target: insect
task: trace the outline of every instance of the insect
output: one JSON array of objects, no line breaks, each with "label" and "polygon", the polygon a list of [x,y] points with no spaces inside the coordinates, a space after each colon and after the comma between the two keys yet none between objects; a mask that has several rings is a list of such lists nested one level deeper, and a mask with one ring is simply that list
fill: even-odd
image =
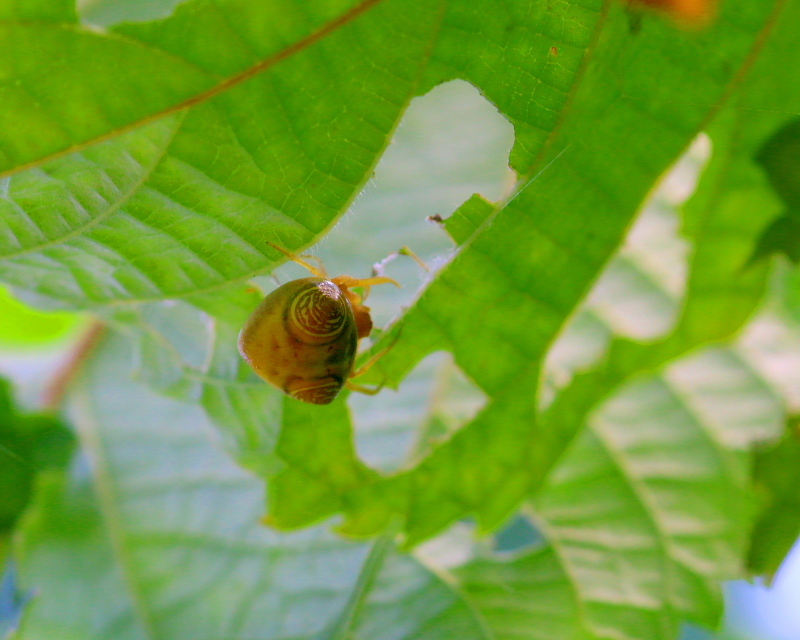
[{"label": "insect", "polygon": [[372,328],[370,309],[363,304],[363,298],[351,288],[364,287],[366,297],[372,285],[388,283],[400,285],[390,277],[378,276],[362,279],[344,275],[329,279],[324,269],[316,267],[288,251],[270,243],[276,249],[311,272],[313,276],[288,282],[266,296],[252,314],[239,334],[238,345],[241,354],[259,376],[295,399],[314,404],[329,404],[344,386],[366,393],[374,393],[378,391],[352,383],[349,379],[366,371],[382,353],[369,361],[358,371],[353,372],[358,340],[369,335]]}]

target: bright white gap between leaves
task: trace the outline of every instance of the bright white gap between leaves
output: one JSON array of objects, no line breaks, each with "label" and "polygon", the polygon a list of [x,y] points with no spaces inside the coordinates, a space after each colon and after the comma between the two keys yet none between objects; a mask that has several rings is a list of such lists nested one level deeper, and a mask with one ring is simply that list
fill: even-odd
[{"label": "bright white gap between leaves", "polygon": [[778,309],[768,308],[749,323],[738,344],[739,349],[744,359],[762,375],[785,401],[790,412],[795,413],[800,412],[800,345],[800,327],[787,321],[786,317]]},{"label": "bright white gap between leaves", "polygon": [[170,16],[176,8],[187,0],[77,0],[76,4],[81,21],[93,27],[108,28],[124,22],[146,22],[166,18]]},{"label": "bright white gap between leaves", "polygon": [[800,592],[800,541],[798,541],[777,574],[772,587],[766,587],[761,579],[753,583],[738,581],[729,585],[727,596],[726,609],[728,617],[726,628],[737,631],[745,637],[751,637],[760,640],[797,640],[800,636],[800,609],[797,605]]}]

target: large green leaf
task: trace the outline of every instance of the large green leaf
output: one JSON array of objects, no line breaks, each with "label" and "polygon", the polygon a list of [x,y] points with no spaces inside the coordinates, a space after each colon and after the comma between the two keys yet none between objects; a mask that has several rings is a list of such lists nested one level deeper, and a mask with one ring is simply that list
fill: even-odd
[{"label": "large green leaf", "polygon": [[0,137],[0,172],[7,174],[164,116],[222,92],[302,49],[358,15],[375,2],[370,0],[360,3],[343,1],[305,3],[302,12],[291,2],[263,4],[234,2],[219,3],[195,2],[182,7],[159,24],[159,35],[153,38],[153,29],[141,30],[135,26],[119,27],[105,33],[80,25],[70,0],[44,0],[33,3],[5,0],[0,7],[0,16],[3,20],[2,58],[4,62],[2,100],[4,106]]},{"label": "large green leaf", "polygon": [[[543,352],[618,242],[636,207],[652,181],[707,117],[714,101],[733,79],[736,65],[748,64],[758,51],[761,17],[750,15],[750,35],[740,30],[743,14],[724,16],[716,30],[698,38],[685,37],[684,48],[692,47],[680,74],[673,75],[675,90],[692,99],[669,130],[653,123],[655,117],[673,117],[672,105],[641,102],[655,86],[651,70],[636,68],[635,60],[675,48],[676,32],[653,22],[647,39],[629,32],[626,13],[609,8],[595,31],[570,31],[573,38],[582,33],[587,58],[575,61],[569,94],[563,94],[561,117],[555,130],[567,151],[563,159],[493,217],[493,222],[470,239],[455,261],[448,265],[408,315],[403,330],[408,337],[384,360],[389,379],[397,379],[396,362],[406,370],[426,352],[439,347],[454,351],[459,366],[495,399],[476,421],[423,463],[418,475],[389,480],[387,487],[369,487],[366,499],[353,501],[351,530],[372,531],[383,524],[390,510],[407,511],[410,529],[426,536],[465,511],[464,504],[480,511],[487,526],[504,516],[525,491],[525,477],[509,484],[509,469],[524,467],[531,452],[528,446],[514,446],[519,441],[531,442],[535,404],[514,399],[532,397]],[[71,290],[73,303],[86,295],[88,284],[100,273],[104,281],[90,287],[92,303],[139,292],[135,297],[184,294],[195,297],[229,280],[257,272],[237,248],[237,238],[219,239],[229,231],[218,226],[208,227],[204,220],[216,218],[207,210],[196,227],[182,206],[176,223],[166,219],[165,200],[158,200],[145,216],[158,215],[170,228],[170,239],[160,234],[156,245],[151,234],[139,237],[127,225],[127,215],[113,213],[109,219],[115,226],[112,244],[143,239],[149,250],[136,249],[138,274],[120,290],[117,267],[109,289],[106,269],[84,274],[79,288],[49,276],[35,279],[63,299]],[[162,128],[156,149],[183,149],[195,155],[205,147],[176,144],[170,134],[186,130],[183,120],[171,115],[172,124]],[[601,172],[599,159],[613,138],[616,150],[631,166]],[[292,493],[291,503],[305,516],[293,515],[286,521],[295,524],[324,515],[304,506],[302,497]],[[338,430],[318,420],[325,437],[345,440],[333,449],[347,451],[349,435],[346,423]],[[596,88],[615,85],[614,78],[626,79],[615,111],[606,113],[609,94]],[[129,27],[142,38],[163,38],[166,25]],[[32,264],[12,261],[7,270],[13,282],[16,272],[29,283]],[[482,87],[511,116],[517,95],[501,92],[496,96]],[[469,310],[481,308],[482,329],[476,342]],[[302,206],[294,211],[306,228],[318,219]],[[229,309],[220,312],[221,300],[202,303],[227,317],[241,317],[241,312]],[[359,464],[329,457],[312,463],[314,467]],[[696,74],[698,59],[718,81],[711,84]],[[450,49],[443,44],[432,53],[432,71]],[[706,57],[703,48],[732,56],[723,70],[718,57]],[[458,15],[456,22],[477,18],[469,11],[462,15],[447,11],[443,25]],[[286,424],[283,451],[292,450],[293,426]],[[69,260],[82,273],[87,255],[81,251]],[[441,496],[454,493],[459,498],[447,509],[438,503]],[[260,251],[246,253],[262,265],[267,246],[262,242]],[[188,262],[176,257],[186,249],[185,237],[193,245]],[[474,460],[473,464],[460,464],[461,475],[452,472],[454,460]],[[624,120],[630,138],[620,141],[617,131]],[[205,140],[206,148],[219,150],[222,140]],[[186,122],[205,117],[197,109],[186,116]],[[503,437],[485,437],[504,423]],[[210,170],[207,156],[195,156],[196,162]],[[560,227],[566,209],[570,212],[570,225]],[[241,208],[236,206],[236,225],[243,221]],[[352,189],[339,200],[339,207],[351,197]],[[226,101],[223,116],[230,120],[230,106]],[[408,495],[415,495],[414,503],[403,507]],[[306,420],[297,423],[307,438]],[[461,74],[479,82],[468,68]],[[470,282],[468,297],[459,283]],[[535,67],[540,64],[534,55],[527,61]],[[220,241],[231,253],[219,253]],[[219,264],[209,264],[208,255],[220,260]],[[666,91],[662,78],[658,80],[659,91]],[[371,496],[388,494],[377,503]],[[150,190],[134,188],[136,196]],[[250,224],[248,236],[252,238],[255,224]],[[157,154],[152,162],[164,167]],[[304,121],[303,131],[315,130]],[[539,15],[528,15],[533,25]],[[180,246],[172,245],[176,232]],[[480,458],[480,476],[474,475]],[[519,139],[515,159],[521,155]],[[620,152],[626,141],[631,149]],[[282,522],[277,512],[272,522]],[[620,108],[627,104],[632,114]],[[63,161],[72,167],[73,158]],[[552,137],[547,144],[558,145]],[[565,4],[564,11],[575,11]]]},{"label": "large green leaf", "polygon": [[[50,301],[73,306],[94,306],[110,302],[212,294],[231,282],[269,270],[280,256],[265,243],[270,239],[290,248],[307,244],[326,230],[363,185],[410,98],[419,93],[428,64],[461,45],[454,42],[465,25],[450,22],[440,2],[377,2],[358,17],[300,49],[284,48],[281,62],[243,83],[235,83],[194,107],[175,111],[101,145],[48,164],[46,169],[10,179],[3,216],[9,226],[1,253],[5,280]],[[119,27],[125,36],[219,74],[227,74],[274,47],[272,28],[278,28],[282,40],[309,20],[288,6],[229,11],[234,18],[218,19],[229,9],[210,3],[195,2],[182,5],[173,16],[159,22]],[[497,15],[492,28],[500,31],[500,46],[508,52],[495,57],[483,72],[494,77],[509,65],[504,55],[516,55],[506,40],[515,42],[540,28],[538,12],[523,11],[523,15]],[[547,80],[552,72],[575,74],[581,59],[565,54],[556,66],[545,47],[518,61]],[[552,45],[575,39],[597,15],[566,3],[557,8],[558,21],[576,25],[548,36]],[[531,124],[537,124],[536,95],[520,100],[506,89],[496,100],[531,113]],[[201,298],[217,312],[239,320],[235,312],[225,309],[214,294]],[[477,37],[474,55],[494,43]],[[483,29],[482,11],[470,16]]]},{"label": "large green leaf", "polygon": [[[561,550],[568,576],[576,576],[577,593],[591,628],[646,637],[673,637],[681,618],[713,626],[719,614],[718,580],[739,575],[755,508],[748,485],[747,458],[734,450],[775,434],[781,405],[768,409],[770,392],[737,357],[709,351],[654,378],[642,377],[642,372],[663,367],[670,360],[706,342],[726,339],[741,328],[760,300],[766,284],[766,263],[751,260],[763,229],[781,212],[781,205],[756,161],[763,145],[787,117],[779,108],[753,126],[746,113],[764,106],[767,75],[796,36],[787,15],[743,89],[734,109],[722,114],[710,128],[714,154],[696,193],[685,209],[684,228],[694,247],[683,310],[673,329],[663,338],[648,345],[616,338],[597,367],[574,378],[543,414],[547,438],[537,452],[544,467],[535,471],[542,478],[557,465],[535,499],[536,511],[552,543]],[[779,103],[787,110],[797,109],[800,96],[788,90]],[[652,574],[627,572],[626,566],[644,567],[647,558],[654,563]],[[769,511],[759,528],[769,527]],[[553,454],[566,450],[565,459]],[[591,436],[581,431],[588,424]],[[621,395],[613,394],[624,383]]]},{"label": "large green leaf", "polygon": [[755,507],[749,486],[746,442],[772,436],[780,426],[780,407],[761,379],[731,351],[709,350],[669,369],[664,375],[643,377],[625,387],[594,414],[588,426],[526,510],[549,543],[513,558],[484,558],[466,565],[458,574],[471,597],[506,638],[675,638],[682,623],[688,620],[710,627],[716,626],[723,605],[718,581],[738,575]]},{"label": "large green leaf", "polygon": [[[2,277],[41,299],[77,307],[185,296],[221,317],[239,321],[250,301],[225,286],[271,268],[277,254],[266,245],[268,238],[290,247],[306,243],[323,232],[364,181],[408,100],[421,88],[458,75],[476,83],[516,125],[517,141],[511,163],[528,176],[557,150],[567,150],[552,169],[500,209],[465,244],[410,311],[403,326],[406,337],[386,359],[385,370],[393,383],[427,352],[439,348],[452,350],[460,367],[493,399],[481,416],[423,463],[418,476],[389,481],[389,502],[405,502],[409,487],[416,500],[405,508],[414,539],[430,534],[466,510],[478,510],[487,527],[506,515],[524,492],[526,482],[507,483],[509,469],[526,467],[532,433],[535,404],[514,399],[533,398],[543,353],[616,246],[650,185],[691,138],[755,56],[783,7],[731,7],[711,30],[699,36],[680,35],[663,22],[647,21],[647,33],[632,31],[625,10],[614,4],[592,11],[563,2],[553,7],[557,15],[512,6],[506,14],[470,4],[384,2],[257,76],[189,109],[168,115],[123,136],[11,179],[6,190],[7,240]],[[205,26],[213,6],[187,3],[164,21],[118,27],[127,36],[224,74],[269,46],[263,16],[237,16],[231,28],[244,30],[223,57],[216,48],[194,46],[186,33]],[[386,519],[369,499],[363,513],[352,512],[352,528],[372,531]],[[486,433],[507,425],[492,443],[478,479],[473,469],[486,450]],[[642,60],[663,59],[670,75],[654,75]],[[458,497],[449,507],[431,504],[447,493]],[[666,94],[683,100],[679,118],[674,103],[657,99]],[[478,340],[471,320],[479,308],[482,322]],[[618,158],[611,171],[605,156],[612,145]],[[455,458],[473,460],[454,473]],[[215,40],[220,23],[214,21],[207,36]],[[391,48],[378,36],[392,33]],[[476,33],[465,47],[463,32]],[[353,41],[362,47],[352,56]]]},{"label": "large green leaf", "polygon": [[642,378],[628,385],[589,419],[590,433],[585,433],[571,446],[534,503],[546,536],[556,548],[575,589],[590,628],[603,637],[611,629],[633,638],[674,638],[682,619],[715,626],[722,607],[718,582],[741,575],[741,552],[746,543],[754,511],[749,485],[747,442],[775,435],[780,426],[781,412],[761,380],[729,353],[711,351],[681,363],[662,376]]},{"label": "large green leaf", "polygon": [[[398,507],[406,513],[411,541],[427,536],[457,517],[476,511],[485,527],[496,524],[527,490],[530,457],[542,455],[535,402],[539,368],[544,352],[621,238],[638,205],[655,178],[693,134],[692,113],[697,127],[714,112],[712,103],[727,87],[719,66],[707,71],[723,83],[693,82],[690,68],[719,62],[704,55],[695,47],[710,46],[715,34],[680,42],[673,31],[664,31],[662,41],[652,32],[646,40],[627,33],[626,14],[610,9],[601,38],[588,49],[591,53],[557,133],[564,155],[549,153],[554,160],[523,193],[495,209],[407,313],[401,326],[405,337],[383,360],[383,369],[391,380],[399,380],[424,354],[440,348],[452,351],[460,367],[493,399],[477,418],[411,472],[365,488],[352,504],[349,531],[370,532]],[[723,15],[717,34],[722,50],[741,53],[740,63],[747,68],[761,51],[762,40],[749,40],[741,30],[743,13],[728,23]],[[636,61],[659,56],[659,46],[685,53],[686,72],[672,90]],[[765,26],[755,14],[744,14],[754,21],[752,35],[769,36],[776,23],[792,24],[778,4],[774,15]],[[657,90],[663,95],[693,97],[681,104],[680,119],[675,121],[675,104],[640,98]],[[609,92],[598,87],[614,87],[615,109],[608,110]],[[613,144],[614,166],[602,161]],[[295,436],[288,425],[281,437],[289,441]],[[775,49],[785,52],[786,42],[778,42]],[[654,123],[670,121],[669,129]],[[337,459],[332,465],[348,464]]]},{"label": "large green leaf", "polygon": [[489,636],[458,592],[414,560],[395,551],[389,536],[370,544],[345,541],[320,528],[294,534],[277,534],[260,524],[263,489],[261,481],[235,466],[219,449],[213,429],[196,406],[167,399],[129,379],[131,349],[127,341],[113,335],[104,342],[74,391],[73,416],[86,449],[86,459],[76,466],[68,483],[50,482],[47,501],[27,525],[21,564],[24,584],[36,591],[19,631],[19,638],[192,638],[387,638],[442,638],[483,640]]},{"label": "large green leaf", "polygon": [[[6,126],[9,172],[0,189],[0,278],[40,305],[94,309],[118,330],[89,367],[74,396],[88,461],[33,514],[22,538],[25,583],[41,593],[26,617],[23,637],[268,637],[527,638],[549,627],[558,638],[671,638],[683,619],[713,625],[719,610],[718,581],[739,571],[753,514],[746,445],[776,432],[781,408],[760,379],[729,350],[705,351],[675,365],[673,361],[706,344],[730,339],[749,318],[765,291],[768,263],[755,247],[784,207],[765,168],[771,140],[800,109],[794,83],[798,2],[727,2],[713,27],[686,34],[649,15],[633,18],[624,3],[508,3],[420,0],[268,6],[189,0],[163,20],[90,29],[76,24],[70,9],[43,1],[4,6],[8,32],[41,31],[42,46],[17,40],[4,95],[35,85],[36,99],[7,104],[9,117],[32,123],[41,104],[52,107],[66,134],[42,121],[35,145],[27,127]],[[430,213],[446,214],[477,189],[490,199],[471,198],[443,225],[458,245],[388,332],[380,333],[374,351],[395,344],[363,382],[404,387],[410,413],[383,392],[368,403],[343,395],[327,408],[299,404],[258,381],[236,354],[235,333],[259,296],[244,281],[270,272],[283,258],[268,242],[299,250],[327,232],[365,184],[412,98],[453,77],[471,81],[512,123],[516,134],[510,162],[521,178],[512,198],[477,187],[447,198],[430,187],[432,207],[403,216],[389,197],[372,207],[373,225],[325,248],[336,261],[348,253],[361,271],[401,243],[397,229]],[[389,534],[370,544],[342,541],[323,527],[288,535],[262,529],[263,479],[268,478],[269,522],[279,528],[300,527],[342,512],[336,526],[351,534],[372,535],[399,525],[409,547],[472,514],[485,531],[505,520],[520,503],[547,536],[547,545],[510,562],[486,557],[443,579],[393,548]],[[711,136],[712,157],[695,196],[684,210],[684,232],[691,245],[686,289],[653,286],[646,262],[624,252],[607,268],[657,179],[703,129]],[[435,351],[446,351],[476,390],[457,411],[441,386],[409,377]],[[108,43],[146,52],[155,59],[126,58],[139,76],[116,75]],[[38,62],[51,46],[63,46],[68,73]],[[392,452],[377,451],[379,415],[393,425]],[[91,47],[95,84],[77,45],[59,44],[51,30]],[[443,232],[430,225],[423,253],[447,248]],[[115,110],[101,120],[95,95],[114,98]],[[376,290],[376,316],[382,326],[392,312]],[[41,76],[13,76],[22,55]],[[561,372],[551,366],[558,351],[577,354]],[[76,604],[64,617],[63,602],[101,602],[96,614]],[[249,471],[237,470],[215,445],[219,440]],[[96,579],[74,579],[80,566],[92,566]],[[135,77],[154,76],[141,98]],[[131,349],[139,382],[128,380]]]},{"label": "large green leaf", "polygon": [[[449,585],[414,560],[393,550],[388,536],[369,544],[339,540],[323,527],[292,534],[273,533],[259,524],[263,492],[259,480],[238,468],[223,455],[211,424],[195,406],[156,395],[141,383],[129,380],[131,343],[113,335],[102,345],[74,391],[73,412],[88,457],[75,467],[68,483],[52,480],[40,510],[26,524],[22,560],[23,586],[36,592],[19,631],[19,638],[144,638],[167,635],[172,638],[335,638],[352,636],[375,638],[535,638],[543,630],[562,638],[606,637],[597,628],[598,593],[615,593],[624,577],[641,583],[624,615],[628,627],[610,619],[606,628],[628,628],[633,637],[662,637],[652,632],[659,562],[702,563],[702,573],[724,571],[727,547],[703,546],[706,538],[737,536],[746,517],[736,496],[717,496],[714,505],[737,512],[714,518],[701,497],[684,506],[686,495],[703,496],[728,485],[715,485],[714,473],[734,474],[731,491],[741,484],[743,457],[725,450],[744,414],[762,423],[771,410],[757,382],[725,357],[693,364],[700,374],[723,380],[722,387],[702,390],[685,370],[667,381],[681,392],[677,416],[664,411],[664,382],[648,383],[657,391],[644,399],[633,388],[599,418],[594,435],[584,440],[583,448],[599,437],[619,439],[618,459],[573,451],[563,469],[605,468],[609,491],[602,503],[615,511],[612,519],[597,509],[598,486],[557,475],[540,509],[556,547],[534,552],[511,564],[489,558],[464,568]],[[681,413],[680,402],[705,416],[707,427],[718,431],[690,444],[668,435],[674,447],[696,453],[680,459],[654,445],[675,428],[693,438],[695,418]],[[610,564],[613,577],[600,583],[603,567],[587,566],[579,545],[582,535],[608,543],[607,558],[628,557],[627,570]],[[679,529],[666,548],[652,530],[651,516]],[[619,547],[619,537],[631,519],[639,525],[639,538]],[[661,614],[664,633],[689,606],[680,600],[685,609]],[[652,492],[654,502],[637,502],[646,494],[630,492],[639,485]],[[629,425],[617,414],[627,409],[633,413]],[[682,481],[671,483],[664,474],[671,470]],[[569,507],[557,506],[565,491]],[[629,461],[631,467],[617,466],[613,459]],[[587,520],[586,500],[596,517]],[[684,526],[702,527],[689,536]],[[565,531],[563,518],[576,517]]]},{"label": "large green leaf", "polygon": [[[542,479],[558,458],[558,454],[581,428],[591,410],[626,380],[642,371],[659,368],[671,360],[705,343],[730,338],[750,316],[763,295],[767,274],[766,260],[751,260],[763,230],[781,213],[781,205],[757,161],[763,145],[780,128],[787,116],[781,109],[770,111],[755,125],[747,116],[751,109],[762,109],[766,99],[769,72],[783,57],[786,49],[796,38],[792,23],[798,8],[793,5],[783,20],[776,25],[774,34],[731,109],[721,114],[709,129],[715,151],[695,194],[685,208],[684,230],[694,245],[687,291],[681,315],[674,329],[661,340],[646,344],[620,339],[613,341],[599,366],[576,377],[542,416],[544,441],[539,443],[537,458],[543,466],[534,472]],[[779,104],[788,111],[800,107],[800,95],[794,89],[781,94]]]},{"label": "large green leaf", "polygon": [[[550,548],[538,549],[511,562],[480,561],[466,567],[466,577],[481,576],[485,581],[467,587],[502,621],[508,637],[536,637],[535,630],[543,621],[561,637],[674,638],[685,619],[715,627],[720,611],[719,580],[739,575],[755,506],[749,486],[747,444],[773,437],[780,427],[782,407],[761,376],[735,352],[717,349],[704,351],[658,375],[639,376],[589,415],[588,430],[580,433],[527,510],[550,543]],[[665,214],[654,207],[640,221],[622,255],[607,271],[596,289],[615,292],[613,300],[593,294],[582,315],[599,324],[626,314],[627,329],[638,334],[654,325],[653,318],[675,316],[663,300],[668,299],[670,274],[653,271],[654,255],[672,243],[665,235]],[[561,376],[575,364],[572,350],[564,342],[586,345],[583,333],[597,330],[588,321],[578,319],[558,343],[559,356],[549,364]],[[678,268],[674,257],[667,267]]]},{"label": "large green leaf", "polygon": [[[717,349],[704,351],[656,375],[640,375],[619,390],[594,388],[593,396],[609,399],[584,415],[585,425],[527,509],[551,544],[551,552],[537,551],[509,564],[480,564],[482,576],[488,572],[498,584],[476,586],[481,596],[487,591],[517,634],[534,626],[544,615],[533,603],[544,597],[549,614],[578,621],[576,626],[555,626],[565,638],[592,630],[592,637],[673,638],[684,619],[714,627],[720,612],[719,580],[739,575],[755,508],[748,481],[748,443],[774,437],[781,425],[781,405],[761,376],[735,352]],[[659,327],[662,334],[674,320],[675,273],[680,271],[678,248],[669,236],[670,214],[660,197],[637,223],[622,254],[607,269],[583,311],[559,341],[548,363],[557,389],[577,366],[585,367],[586,345],[619,329],[638,336]],[[553,551],[557,561],[546,571],[530,572]],[[759,235],[755,228],[749,236],[751,248]],[[690,285],[689,298],[703,294]],[[580,373],[573,384],[593,378]],[[670,259],[659,265],[658,253]]]}]

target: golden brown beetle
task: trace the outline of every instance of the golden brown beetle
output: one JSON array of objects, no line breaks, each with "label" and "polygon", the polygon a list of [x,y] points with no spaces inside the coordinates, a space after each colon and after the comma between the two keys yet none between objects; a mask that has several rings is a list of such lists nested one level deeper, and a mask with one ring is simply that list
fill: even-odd
[{"label": "golden brown beetle", "polygon": [[372,361],[357,372],[353,372],[358,339],[369,335],[372,325],[369,308],[363,305],[361,297],[351,287],[365,287],[368,292],[370,285],[398,282],[383,276],[360,279],[343,275],[328,280],[324,270],[313,266],[288,251],[270,243],[273,247],[309,270],[315,276],[288,282],[266,296],[249,318],[240,333],[238,343],[240,353],[259,376],[295,399],[314,404],[329,404],[344,386],[367,393],[376,392],[348,381],[368,368]]}]

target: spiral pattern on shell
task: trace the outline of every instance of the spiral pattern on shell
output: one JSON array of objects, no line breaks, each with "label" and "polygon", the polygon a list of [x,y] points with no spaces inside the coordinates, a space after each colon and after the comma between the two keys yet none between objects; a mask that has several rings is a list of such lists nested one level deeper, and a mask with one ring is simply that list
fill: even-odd
[{"label": "spiral pattern on shell", "polygon": [[315,338],[336,337],[343,329],[347,318],[346,309],[347,301],[338,286],[332,282],[326,280],[299,293],[292,302],[290,310],[290,318],[303,332]]},{"label": "spiral pattern on shell", "polygon": [[295,390],[290,393],[291,397],[295,398],[302,401],[314,404],[328,404],[333,400],[343,386],[343,382],[339,379],[331,377],[321,380],[312,382],[304,388]]}]

